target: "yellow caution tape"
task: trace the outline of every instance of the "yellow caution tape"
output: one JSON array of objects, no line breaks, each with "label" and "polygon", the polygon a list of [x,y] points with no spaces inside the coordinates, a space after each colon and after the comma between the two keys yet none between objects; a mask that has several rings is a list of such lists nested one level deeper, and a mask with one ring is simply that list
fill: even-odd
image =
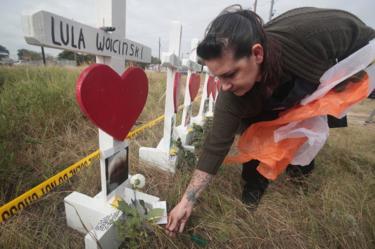
[{"label": "yellow caution tape", "polygon": [[[9,202],[0,207],[0,223],[4,222],[9,218],[18,213],[26,207],[40,198],[45,195],[57,186],[62,184],[70,178],[78,173],[82,168],[91,166],[94,160],[99,159],[100,155],[99,149],[79,161],[75,163],[48,179]],[[127,138],[129,139],[135,137],[146,129],[150,128],[156,125],[164,119],[164,115],[162,115],[157,118],[133,130],[128,134]],[[184,106],[180,105],[179,110]]]},{"label": "yellow caution tape", "polygon": [[[65,182],[70,178],[78,173],[82,168],[87,167],[92,165],[92,162],[100,157],[100,152],[97,150],[94,152],[60,172],[31,189],[22,194],[11,201],[0,207],[0,224],[12,216],[18,213],[23,209],[43,196],[49,192],[54,188],[59,185]],[[136,136],[142,132],[146,129],[150,128],[156,125],[164,119],[164,115],[162,115],[157,118],[151,121],[140,127],[133,130],[128,134],[127,138],[132,138]]]},{"label": "yellow caution tape", "polygon": [[156,125],[164,119],[164,115],[162,115],[157,118],[151,121],[140,127],[135,129],[130,132],[129,133],[127,137],[129,139],[134,137],[141,133],[146,129],[150,128]]},{"label": "yellow caution tape", "polygon": [[75,163],[52,177],[46,180],[40,184],[28,191],[14,199],[1,207],[0,208],[0,223],[4,221],[17,213],[49,192],[54,188],[59,185],[67,181],[71,177],[78,173],[82,168],[87,167],[91,165],[93,160],[98,159],[100,154],[98,150],[86,157]]}]

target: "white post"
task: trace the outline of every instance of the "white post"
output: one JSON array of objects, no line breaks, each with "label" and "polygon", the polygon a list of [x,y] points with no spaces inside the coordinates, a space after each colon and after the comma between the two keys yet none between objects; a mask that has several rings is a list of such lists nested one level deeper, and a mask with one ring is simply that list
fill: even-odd
[{"label": "white post", "polygon": [[177,69],[181,64],[178,58],[180,53],[181,39],[182,31],[182,27],[180,23],[175,20],[172,24],[172,28],[170,33],[169,42],[169,51],[167,54],[163,53],[162,63],[167,66],[167,83],[166,92],[165,109],[164,116],[165,114],[164,123],[164,132],[162,140],[157,147],[169,153],[171,148],[171,139],[173,139],[172,135],[175,124],[174,95],[174,83],[176,75]]},{"label": "white post", "polygon": [[[112,33],[118,36],[122,39],[125,39],[126,21],[126,0],[96,0],[97,8],[97,24],[98,28],[109,27],[114,27],[115,29]],[[112,57],[97,56],[95,62],[108,65],[114,69],[117,73],[121,75],[125,69],[125,59]],[[105,151],[111,148],[117,147],[123,142],[115,139],[100,129],[99,130],[99,147],[100,151]],[[106,188],[107,190],[106,183],[105,160],[102,156],[100,160],[101,178],[102,190],[101,194],[101,198],[107,200]]]},{"label": "white post", "polygon": [[214,95],[217,93],[212,91],[209,95],[209,100],[208,111],[205,115],[205,117],[213,117],[213,113],[214,103],[215,102]]},{"label": "white post", "polygon": [[188,67],[188,71],[185,88],[184,102],[183,106],[184,106],[183,110],[182,117],[181,125],[185,125],[188,108],[191,104],[191,97],[189,91],[189,85],[191,74],[199,71],[201,67],[200,66],[197,62],[196,48],[197,48],[199,41],[198,39],[192,39],[191,44],[191,52],[189,56],[189,59],[183,61],[183,65]]},{"label": "white post", "polygon": [[215,105],[215,103],[219,94],[219,90],[218,87],[219,83],[219,79],[215,77],[212,84],[213,84],[210,96],[209,109],[209,110],[206,116],[213,116],[214,109]]},{"label": "white post", "polygon": [[[97,8],[97,28],[109,27],[113,27],[116,29],[111,33],[125,40],[126,32],[126,0],[96,0]],[[112,57],[96,56],[96,63],[106,64],[112,67],[118,74],[122,74],[125,68],[125,59],[121,58]]]},{"label": "white post", "polygon": [[188,72],[186,81],[185,90],[183,109],[181,124],[176,128],[176,132],[177,136],[181,139],[182,145],[186,148],[190,150],[194,150],[194,146],[188,146],[189,142],[187,138],[192,121],[192,116],[191,118],[192,110],[192,102],[190,94],[190,86],[192,74],[196,73],[196,72],[200,71],[201,67],[197,62],[196,48],[197,48],[199,41],[198,39],[192,39],[191,44],[191,52],[188,59],[183,60],[183,65],[188,68]]},{"label": "white post", "polygon": [[203,86],[202,93],[198,115],[192,118],[192,122],[198,125],[199,125],[203,126],[205,117],[208,112],[209,108],[209,91],[208,93],[209,88],[209,84],[212,80],[213,82],[213,77],[209,74],[208,69],[206,66],[204,66],[203,71],[205,73],[205,77]]},{"label": "white post", "polygon": [[163,136],[156,148],[141,147],[139,151],[139,159],[147,162],[163,170],[166,170],[174,173],[177,162],[177,156],[171,154],[171,142],[173,138],[173,128],[175,125],[175,115],[173,95],[174,89],[174,83],[178,67],[182,64],[178,56],[180,53],[181,38],[182,32],[182,27],[180,22],[174,21],[172,24],[169,41],[169,51],[162,54],[162,64],[167,67],[167,79],[166,94],[164,118],[164,131]]},{"label": "white post", "polygon": [[189,84],[192,73],[191,69],[189,67],[187,74],[186,82],[185,87],[184,101],[183,106],[183,110],[182,115],[181,122],[180,126],[185,126],[187,116],[188,108],[189,107],[191,103],[190,98],[189,88]]}]

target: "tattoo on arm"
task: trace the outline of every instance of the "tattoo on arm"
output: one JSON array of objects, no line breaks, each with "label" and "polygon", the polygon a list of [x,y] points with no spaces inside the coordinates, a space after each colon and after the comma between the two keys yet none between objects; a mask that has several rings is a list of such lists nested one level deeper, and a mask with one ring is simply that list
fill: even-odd
[{"label": "tattoo on arm", "polygon": [[196,190],[194,189],[190,189],[192,190],[186,190],[186,194],[188,201],[193,202],[191,203],[195,203],[197,199],[196,194]]},{"label": "tattoo on arm", "polygon": [[198,198],[201,192],[206,188],[208,184],[211,180],[213,176],[205,172],[199,170],[195,170],[193,174],[192,178],[186,190],[185,194],[188,201],[194,204]]}]

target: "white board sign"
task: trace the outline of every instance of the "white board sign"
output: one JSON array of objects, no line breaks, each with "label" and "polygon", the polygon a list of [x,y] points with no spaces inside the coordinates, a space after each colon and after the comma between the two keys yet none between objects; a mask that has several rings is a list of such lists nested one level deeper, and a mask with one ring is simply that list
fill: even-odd
[{"label": "white board sign", "polygon": [[28,44],[69,50],[73,51],[101,56],[119,57],[127,60],[147,63],[151,62],[151,49],[139,43],[126,39],[122,39],[114,34],[108,33],[102,30],[79,23],[46,11],[39,11],[29,16],[25,16],[23,20],[25,39]]}]

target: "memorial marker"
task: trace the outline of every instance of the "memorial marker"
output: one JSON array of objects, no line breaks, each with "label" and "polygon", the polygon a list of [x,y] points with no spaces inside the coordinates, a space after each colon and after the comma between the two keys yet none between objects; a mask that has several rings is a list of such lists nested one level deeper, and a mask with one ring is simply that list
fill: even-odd
[{"label": "memorial marker", "polygon": [[[213,117],[214,103],[216,99],[217,93],[217,82],[216,84],[217,79],[211,76],[209,76],[209,78],[207,86],[208,102],[206,99],[206,104],[205,108],[206,112],[205,113],[205,117]],[[208,109],[207,106],[207,101],[208,103]]]},{"label": "memorial marker", "polygon": [[178,93],[177,88],[180,76],[177,70],[181,65],[181,60],[179,59],[181,40],[182,25],[178,22],[174,21],[172,24],[172,28],[170,32],[169,43],[169,51],[162,54],[162,64],[167,67],[167,81],[164,120],[164,129],[163,136],[156,148],[145,147],[141,147],[139,151],[139,159],[157,167],[163,170],[169,171],[174,173],[177,163],[177,157],[171,150],[173,145],[175,120],[177,109],[177,99]]},{"label": "memorial marker", "polygon": [[188,135],[191,127],[192,107],[192,103],[197,95],[200,85],[200,75],[196,73],[201,70],[201,66],[197,62],[196,49],[198,45],[198,39],[193,39],[191,43],[191,51],[188,59],[183,60],[183,65],[187,67],[188,71],[185,89],[185,93],[184,100],[182,117],[181,124],[176,127],[176,134],[181,140],[182,145],[189,150],[193,150],[195,148],[192,146],[190,146],[190,142],[191,138]]},{"label": "memorial marker", "polygon": [[214,80],[214,77],[210,75],[206,66],[204,66],[203,69],[204,75],[205,73],[205,78],[203,86],[202,96],[201,98],[199,111],[197,115],[198,116],[193,117],[192,119],[192,123],[194,123],[198,125],[203,126],[205,121],[205,116],[206,118],[207,114],[212,115],[212,113],[208,113],[209,111],[210,97]]},{"label": "memorial marker", "polygon": [[[83,233],[88,233],[85,237],[85,248],[95,249],[100,248],[118,248],[121,243],[118,239],[113,222],[121,216],[121,213],[110,204],[119,197],[130,203],[129,193],[133,193],[128,180],[128,140],[122,141],[127,135],[143,108],[147,96],[148,80],[143,70],[136,68],[131,68],[124,72],[125,66],[125,59],[140,62],[151,62],[151,49],[141,44],[125,39],[126,7],[126,0],[97,0],[98,13],[97,18],[98,28],[91,27],[45,11],[40,11],[30,16],[24,17],[25,39],[29,44],[68,50],[78,52],[97,55],[97,65],[92,65],[83,71],[77,83],[77,98],[82,110],[99,128],[99,145],[101,154],[100,163],[102,191],[93,198],[77,192],[72,193],[64,199],[67,222],[69,226]],[[163,208],[166,216],[166,202],[159,202],[159,198],[136,191],[138,197],[142,198],[149,206]],[[158,222],[165,224],[166,217]]]}]

